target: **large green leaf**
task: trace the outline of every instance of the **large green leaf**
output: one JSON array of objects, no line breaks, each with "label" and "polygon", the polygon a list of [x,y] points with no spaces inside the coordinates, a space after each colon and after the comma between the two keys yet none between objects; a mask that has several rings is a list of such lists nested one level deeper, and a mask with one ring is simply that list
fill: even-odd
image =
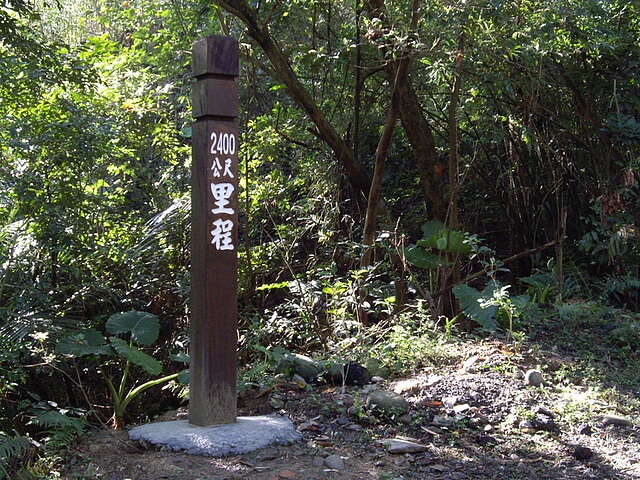
[{"label": "large green leaf", "polygon": [[130,345],[125,341],[117,337],[111,337],[110,340],[111,344],[115,350],[127,360],[136,365],[140,366],[147,372],[153,375],[157,375],[161,373],[162,369],[161,363],[152,357],[136,348]]},{"label": "large green leaf", "polygon": [[170,356],[171,360],[178,362],[189,363],[190,363],[190,356],[183,352],[179,352],[181,353],[174,354]]},{"label": "large green leaf", "polygon": [[132,310],[127,312],[115,314],[110,317],[106,323],[106,327],[109,332],[113,334],[131,333],[135,342],[141,345],[148,346],[157,340],[159,334],[160,326],[158,318],[154,315],[149,313]]},{"label": "large green leaf", "polygon": [[57,354],[79,357],[86,355],[114,355],[115,353],[112,347],[106,344],[106,339],[99,331],[91,329],[84,329],[75,332],[62,338],[56,346],[55,350]]},{"label": "large green leaf", "polygon": [[466,237],[465,233],[455,230],[447,229],[442,222],[436,221],[430,221],[423,225],[422,229],[423,233],[423,238],[417,241],[417,245],[426,249],[435,249],[452,253],[470,253],[472,250],[472,246],[466,242]]},{"label": "large green leaf", "polygon": [[411,244],[405,251],[405,257],[408,262],[416,267],[430,269],[434,269],[447,264],[446,260],[442,256],[428,251],[420,247]]},{"label": "large green leaf", "polygon": [[185,370],[180,371],[177,378],[179,382],[179,383],[183,384],[188,385],[190,381],[190,373],[189,369],[185,369]]},{"label": "large green leaf", "polygon": [[429,249],[433,248],[434,249],[438,249],[437,241],[445,227],[443,223],[439,221],[430,221],[422,225],[423,238],[417,241],[417,245],[424,248]]},{"label": "large green leaf", "polygon": [[473,249],[471,245],[466,242],[466,235],[462,232],[454,230],[444,230],[441,232],[442,238],[446,238],[446,243],[445,248],[448,252],[455,253],[471,253]]},{"label": "large green leaf", "polygon": [[487,330],[492,331],[497,329],[497,321],[498,307],[494,305],[484,306],[481,305],[493,298],[493,291],[497,288],[496,284],[492,281],[487,286],[482,293],[475,289],[465,284],[456,285],[453,289],[453,293],[459,301],[464,314],[475,321]]}]

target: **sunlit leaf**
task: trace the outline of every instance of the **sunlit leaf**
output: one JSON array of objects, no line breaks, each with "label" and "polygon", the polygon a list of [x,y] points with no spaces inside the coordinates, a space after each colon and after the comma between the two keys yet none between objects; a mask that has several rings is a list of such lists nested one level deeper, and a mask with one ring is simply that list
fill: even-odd
[{"label": "sunlit leaf", "polygon": [[125,341],[117,337],[111,337],[110,340],[111,344],[115,350],[127,360],[132,363],[139,366],[152,375],[157,375],[161,373],[162,369],[161,363],[152,357],[136,348],[131,346]]},{"label": "sunlit leaf", "polygon": [[154,315],[149,313],[132,310],[127,312],[115,314],[110,317],[106,323],[106,327],[109,332],[115,335],[126,333],[131,333],[133,338],[138,344],[146,346],[150,345],[157,340],[159,333],[160,326],[159,319]]},{"label": "sunlit leaf", "polygon": [[115,353],[112,347],[107,344],[104,336],[98,331],[91,329],[83,329],[66,336],[61,339],[56,346],[55,350],[57,354],[64,355],[71,355],[77,357],[88,355],[114,355]]}]

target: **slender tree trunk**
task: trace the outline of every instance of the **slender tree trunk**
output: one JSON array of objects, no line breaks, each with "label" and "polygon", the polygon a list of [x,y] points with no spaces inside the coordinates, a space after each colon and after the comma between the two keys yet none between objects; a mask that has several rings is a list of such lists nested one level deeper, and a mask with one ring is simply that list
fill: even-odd
[{"label": "slender tree trunk", "polygon": [[[360,268],[364,269],[372,265],[373,248],[375,237],[379,204],[381,200],[382,181],[386,164],[387,154],[398,117],[399,105],[399,95],[401,87],[401,79],[397,79],[392,93],[392,97],[383,132],[379,140],[376,152],[375,166],[374,173],[368,197],[367,207],[362,241],[365,250],[361,259]],[[358,320],[364,325],[369,325],[368,313],[362,306],[366,298],[366,291],[363,284],[366,282],[366,274],[360,280],[359,294],[360,300],[357,312]]]},{"label": "slender tree trunk", "polygon": [[459,156],[458,143],[457,110],[462,78],[462,65],[464,56],[462,48],[463,36],[461,33],[459,39],[459,48],[456,56],[454,68],[454,75],[448,115],[449,131],[449,159],[448,166],[450,194],[449,198],[448,219],[448,225],[453,230],[459,230],[458,204],[457,199],[459,175]]},{"label": "slender tree trunk", "polygon": [[362,8],[360,5],[360,0],[356,0],[356,36],[355,40],[356,48],[356,55],[354,76],[355,80],[354,97],[354,109],[353,132],[353,149],[356,159],[360,159],[360,132],[361,122],[360,115],[362,104],[362,87],[363,89],[361,62],[362,60],[362,47],[360,39],[362,36],[361,26],[362,20]]},{"label": "slender tree trunk", "polygon": [[401,88],[402,79],[397,79],[396,84],[394,87],[385,125],[376,150],[375,166],[374,173],[368,197],[367,208],[362,242],[366,249],[361,260],[361,267],[366,267],[371,265],[372,251],[376,230],[378,208],[381,198],[382,181],[386,164],[388,150],[398,117],[399,109],[399,95]]},{"label": "slender tree trunk", "polygon": [[[399,117],[410,144],[420,179],[427,217],[427,219],[439,220],[445,223],[446,215],[445,187],[447,180],[440,165],[432,129],[424,114],[420,101],[408,75],[400,97]],[[365,5],[371,18],[378,18],[385,24],[385,28],[390,28],[385,15],[385,0],[366,0]],[[387,62],[384,67],[390,83],[397,77],[398,62]],[[417,24],[419,2],[414,0],[413,7],[412,26],[415,31]],[[384,46],[382,50],[385,55],[390,53]]]},{"label": "slender tree trunk", "polygon": [[[393,62],[395,75],[391,82],[391,100],[384,128],[376,149],[375,168],[368,199],[366,215],[362,242],[365,249],[361,261],[361,268],[369,267],[372,263],[373,247],[375,238],[378,210],[381,199],[382,182],[386,163],[388,150],[399,114],[400,110],[401,96],[408,72],[411,57],[409,52],[406,48],[400,61]],[[368,325],[368,313],[360,306],[358,312],[358,317],[361,323]],[[418,0],[414,0],[413,4],[412,27],[416,27],[417,19]],[[362,284],[367,278],[362,279],[359,291],[361,304],[365,301],[366,293]]]},{"label": "slender tree trunk", "polygon": [[[459,160],[457,114],[457,110],[462,79],[463,47],[464,36],[461,32],[458,39],[458,51],[455,58],[453,73],[453,78],[448,115],[449,143],[448,173],[449,185],[449,199],[447,215],[447,224],[450,229],[458,231],[460,227],[457,196],[459,184]],[[440,285],[455,284],[459,283],[461,278],[460,254],[448,252],[447,256],[452,268],[444,267],[438,272],[441,276]],[[456,315],[459,310],[456,299],[451,294],[442,297],[443,313],[450,318]]]}]

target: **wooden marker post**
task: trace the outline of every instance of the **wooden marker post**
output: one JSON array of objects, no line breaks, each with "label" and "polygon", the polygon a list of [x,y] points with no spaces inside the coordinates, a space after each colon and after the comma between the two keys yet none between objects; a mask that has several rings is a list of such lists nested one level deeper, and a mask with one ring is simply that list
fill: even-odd
[{"label": "wooden marker post", "polygon": [[190,388],[189,423],[200,426],[234,423],[236,419],[237,379],[237,256],[238,130],[236,120],[238,113],[238,85],[239,65],[238,42],[229,37],[210,36],[197,41],[193,46],[193,74],[196,80],[193,90],[193,115],[195,119],[192,136],[193,161],[192,170],[191,302],[190,337]]}]

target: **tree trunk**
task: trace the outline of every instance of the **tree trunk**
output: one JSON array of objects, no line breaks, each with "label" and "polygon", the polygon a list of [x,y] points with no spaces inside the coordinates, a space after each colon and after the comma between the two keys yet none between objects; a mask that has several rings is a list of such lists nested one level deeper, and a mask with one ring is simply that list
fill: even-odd
[{"label": "tree trunk", "polygon": [[[410,144],[420,179],[423,196],[428,220],[446,221],[445,185],[447,180],[444,170],[440,164],[431,126],[425,116],[420,102],[408,74],[400,96],[399,117]],[[371,17],[379,18],[383,22],[387,22],[384,13],[385,0],[369,0],[364,3]],[[384,67],[389,80],[392,84],[397,76],[398,62],[387,62]],[[417,25],[417,12],[416,3],[414,0],[412,25]],[[390,28],[389,24],[384,26]]]},{"label": "tree trunk", "polygon": [[317,134],[332,150],[337,160],[341,163],[352,187],[366,198],[371,185],[371,181],[363,166],[356,158],[353,151],[326,118],[315,101],[293,71],[286,57],[270,33],[267,25],[263,25],[256,12],[243,0],[217,0],[217,4],[238,18],[245,24],[248,34],[258,43],[269,59],[278,79],[284,83],[293,99],[308,115],[317,129]]},{"label": "tree trunk", "polygon": [[[373,247],[375,238],[378,210],[381,198],[382,183],[388,150],[395,128],[399,111],[400,96],[408,68],[409,61],[407,56],[400,63],[393,86],[390,104],[383,132],[380,138],[376,151],[375,168],[368,199],[362,243],[365,249],[361,261],[360,268],[368,268],[372,262]],[[366,297],[366,292],[362,284],[366,279],[366,274],[361,283],[359,291],[360,301],[357,312],[358,320],[364,325],[368,325],[368,313],[361,307]]]}]

